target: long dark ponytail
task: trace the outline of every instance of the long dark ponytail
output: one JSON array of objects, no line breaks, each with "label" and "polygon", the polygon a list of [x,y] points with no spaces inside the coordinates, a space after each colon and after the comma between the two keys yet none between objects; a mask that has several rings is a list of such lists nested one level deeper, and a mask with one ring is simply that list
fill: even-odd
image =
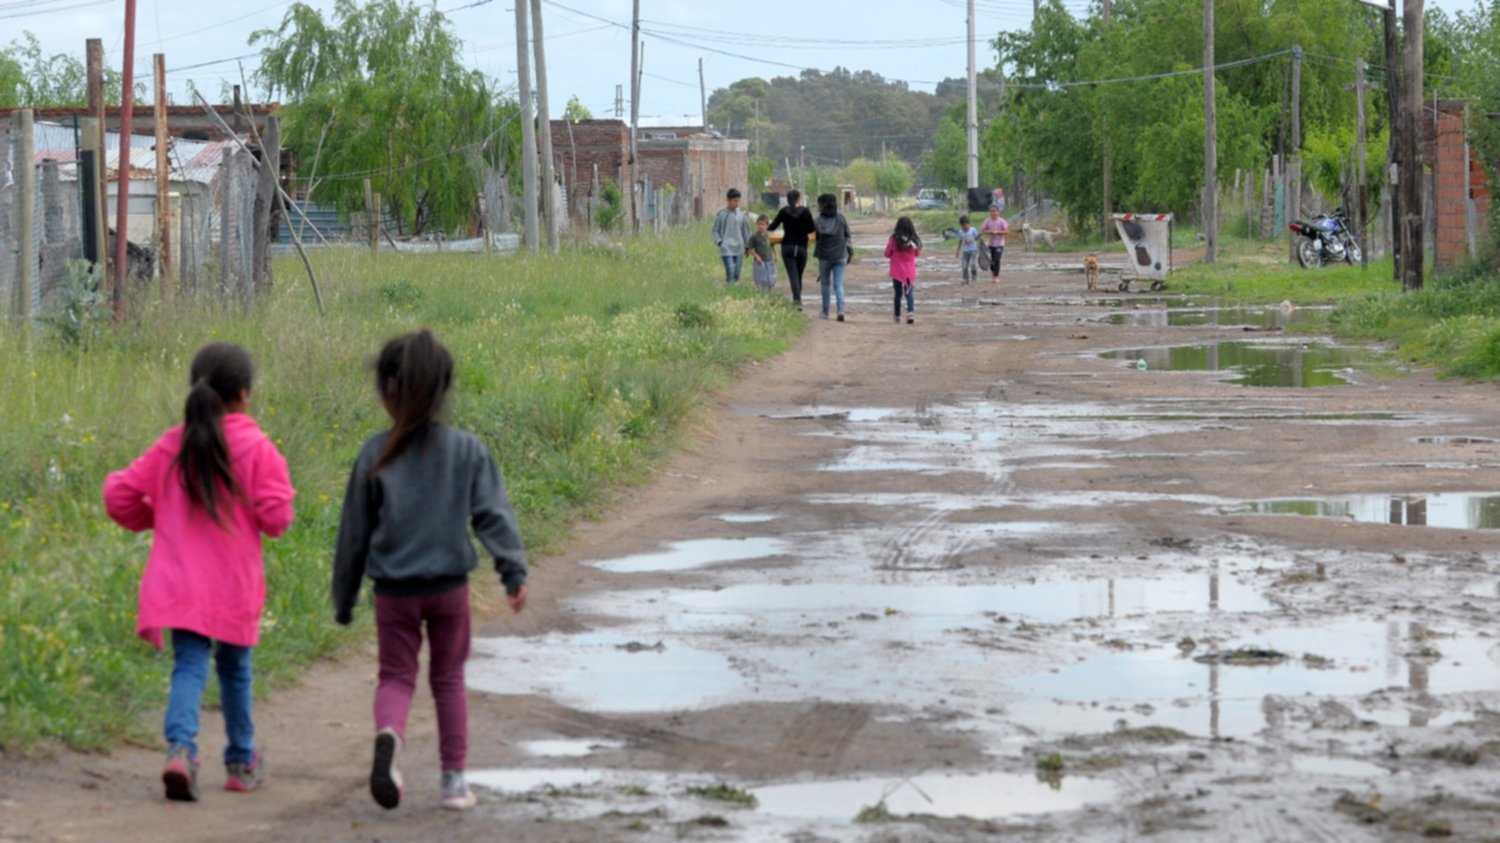
[{"label": "long dark ponytail", "polygon": [[228,343],[212,343],[202,348],[195,356],[190,368],[190,390],[185,403],[183,435],[176,462],[190,500],[205,509],[216,522],[223,523],[219,507],[224,492],[237,497],[244,495],[233,474],[222,422],[226,406],[235,402],[252,387],[254,371],[251,357],[242,347]]},{"label": "long dark ponytail", "polygon": [[429,431],[444,409],[445,399],[452,382],[454,363],[449,352],[426,328],[387,341],[376,361],[376,388],[394,423],[382,450],[370,471],[372,475],[403,454]]}]

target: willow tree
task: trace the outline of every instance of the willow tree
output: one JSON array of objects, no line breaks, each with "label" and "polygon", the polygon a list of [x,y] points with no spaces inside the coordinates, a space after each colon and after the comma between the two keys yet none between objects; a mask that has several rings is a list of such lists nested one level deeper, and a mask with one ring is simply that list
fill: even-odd
[{"label": "willow tree", "polygon": [[507,157],[506,131],[518,128],[482,74],[461,65],[461,43],[444,14],[400,0],[375,0],[362,4],[337,0],[328,17],[305,3],[294,3],[277,28],[253,32],[249,43],[262,45],[258,77],[270,98],[285,97],[283,143],[299,155],[301,171],[312,180],[312,196],[347,211],[363,208],[363,181],[368,178],[403,232],[452,231],[466,228],[476,211],[485,165]]}]

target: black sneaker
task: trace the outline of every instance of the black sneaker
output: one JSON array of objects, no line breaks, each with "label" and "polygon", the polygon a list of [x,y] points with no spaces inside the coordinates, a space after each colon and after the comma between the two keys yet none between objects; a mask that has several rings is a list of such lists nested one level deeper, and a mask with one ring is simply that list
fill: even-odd
[{"label": "black sneaker", "polygon": [[173,801],[197,802],[201,796],[197,779],[199,764],[191,755],[188,747],[179,745],[168,750],[166,763],[162,775],[166,798]]},{"label": "black sneaker", "polygon": [[839,313],[837,316],[837,322],[845,322],[845,317],[843,313]]},{"label": "black sneaker", "polygon": [[402,741],[399,735],[388,726],[377,734],[374,749],[374,758],[370,780],[371,797],[384,809],[394,809],[399,805],[403,789],[402,777],[399,769]]}]

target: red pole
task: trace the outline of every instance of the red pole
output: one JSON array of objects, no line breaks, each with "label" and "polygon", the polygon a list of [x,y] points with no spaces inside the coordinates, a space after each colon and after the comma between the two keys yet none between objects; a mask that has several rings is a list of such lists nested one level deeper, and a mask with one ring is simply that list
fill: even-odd
[{"label": "red pole", "polygon": [[124,295],[127,275],[127,238],[130,162],[130,150],[133,110],[133,70],[135,39],[135,0],[126,0],[120,127],[120,151],[118,167],[115,262],[115,284],[113,292],[113,305],[115,320],[122,321],[125,315]]}]

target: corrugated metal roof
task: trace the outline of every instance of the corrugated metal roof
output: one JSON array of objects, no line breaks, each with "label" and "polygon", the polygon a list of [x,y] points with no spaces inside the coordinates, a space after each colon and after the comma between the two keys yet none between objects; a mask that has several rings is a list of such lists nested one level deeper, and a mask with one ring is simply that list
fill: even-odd
[{"label": "corrugated metal roof", "polygon": [[[236,140],[206,141],[174,138],[170,140],[168,157],[171,179],[209,184],[215,179],[226,150],[237,145]],[[63,164],[62,174],[67,178],[76,178],[77,134],[74,127],[59,123],[39,122],[33,125],[34,164],[53,159]],[[156,170],[155,139],[153,135],[131,133],[129,164],[133,178],[153,176]],[[111,174],[118,171],[120,136],[119,132],[105,132],[105,171]]]}]

